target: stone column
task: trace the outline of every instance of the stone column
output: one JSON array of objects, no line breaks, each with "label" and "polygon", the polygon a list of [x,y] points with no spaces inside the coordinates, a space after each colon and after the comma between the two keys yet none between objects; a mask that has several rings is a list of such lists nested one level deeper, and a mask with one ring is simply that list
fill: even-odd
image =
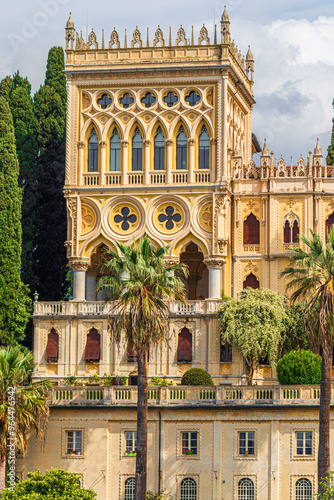
[{"label": "stone column", "polygon": [[210,182],[213,183],[215,182],[216,176],[217,165],[216,164],[216,152],[217,140],[216,138],[212,138],[210,139],[211,145],[211,167]]},{"label": "stone column", "polygon": [[83,166],[84,160],[84,149],[85,143],[83,142],[79,142],[77,143],[78,151],[78,177],[77,182],[79,186],[83,185],[83,176],[84,164]]},{"label": "stone column", "polygon": [[220,258],[211,257],[204,260],[204,264],[205,264],[209,271],[209,298],[221,299],[221,270],[226,261]]},{"label": "stone column", "polygon": [[149,140],[145,140],[144,143],[144,184],[146,185],[150,184],[150,149],[151,141]]},{"label": "stone column", "polygon": [[166,141],[167,151],[167,166],[166,164],[167,169],[166,182],[167,184],[171,184],[172,182],[172,152],[173,140],[168,140]]},{"label": "stone column", "polygon": [[73,300],[84,301],[85,299],[86,272],[88,268],[88,262],[71,262],[70,264],[73,271]]},{"label": "stone column", "polygon": [[105,141],[100,141],[99,146],[100,144],[100,184],[101,186],[105,185],[105,174],[106,164],[105,166],[106,160],[106,150],[107,142]]},{"label": "stone column", "polygon": [[194,159],[195,139],[188,139],[189,151],[189,173],[188,182],[191,184],[195,183],[194,182],[194,170],[195,166],[194,163]]},{"label": "stone column", "polygon": [[86,300],[89,301],[96,301],[96,295],[97,275],[97,269],[93,268],[89,268],[86,274]]},{"label": "stone column", "polygon": [[122,184],[125,185],[128,183],[127,173],[128,163],[128,149],[129,142],[124,140],[121,142],[122,150]]}]

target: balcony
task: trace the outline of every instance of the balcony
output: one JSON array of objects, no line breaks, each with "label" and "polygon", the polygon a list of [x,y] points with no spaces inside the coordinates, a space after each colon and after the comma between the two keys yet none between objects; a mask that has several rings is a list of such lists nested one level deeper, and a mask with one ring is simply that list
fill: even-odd
[{"label": "balcony", "polygon": [[[112,306],[101,301],[96,301],[92,302],[86,301],[68,301],[66,302],[35,302],[34,307],[34,317],[57,316],[105,316],[109,315],[112,309]],[[180,302],[170,302],[169,305],[170,314],[173,315],[187,316],[192,315],[216,315],[222,302],[222,300],[207,299],[206,300],[186,301],[184,304]]]},{"label": "balcony", "polygon": [[[285,405],[302,405],[315,406],[319,405],[320,391],[320,386],[215,386],[211,387],[205,386],[149,386],[148,391],[148,397],[149,405],[195,405],[211,405],[224,406],[270,405],[276,406]],[[111,387],[93,386],[84,387],[56,387],[51,390],[50,405],[55,406],[78,406],[82,405],[103,406],[137,406],[138,389],[135,385],[130,387],[124,386]],[[334,402],[334,388],[332,388],[332,405]]]}]

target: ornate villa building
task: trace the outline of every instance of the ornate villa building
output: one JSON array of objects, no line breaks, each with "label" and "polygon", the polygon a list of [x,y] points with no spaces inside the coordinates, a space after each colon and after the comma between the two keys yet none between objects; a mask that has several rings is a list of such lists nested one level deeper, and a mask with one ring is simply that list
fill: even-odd
[{"label": "ornate villa building", "polygon": [[[170,302],[170,330],[166,344],[150,352],[149,377],[164,377],[175,385],[149,388],[148,487],[155,492],[165,490],[178,500],[309,500],[316,489],[319,387],[279,387],[274,369],[260,364],[255,377],[256,386],[246,387],[246,364],[238,351],[220,343],[217,320],[222,294],[234,297],[246,286],[268,288],[284,294],[286,286],[279,274],[289,262],[290,249],[299,246],[299,235],[307,235],[312,228],[324,241],[329,227],[334,223],[334,174],[318,146],[292,164],[276,158],[265,142],[261,150],[252,129],[254,59],[250,48],[244,58],[231,38],[229,17],[225,8],[218,30],[209,34],[204,24],[199,33],[186,33],[182,25],[176,34],[158,27],[154,35],[136,30],[121,40],[116,29],[100,38],[92,30],[86,42],[69,17],[66,27],[66,73],[68,88],[65,195],[67,203],[68,236],[65,245],[74,277],[73,301],[52,303],[35,301],[34,330],[35,380],[47,378],[58,382],[52,393],[50,417],[44,442],[32,439],[28,453],[18,461],[18,474],[25,478],[29,470],[57,467],[77,473],[81,484],[96,491],[98,500],[133,500],[134,494],[136,431],[137,367],[135,355],[125,342],[119,346],[112,342],[108,328],[109,309],[96,289],[105,246],[117,250],[116,241],[128,244],[147,234],[155,245],[170,245],[168,262],[184,262],[189,268],[186,305]],[[88,384],[94,375],[126,376],[129,385],[110,387],[92,385],[64,387],[63,378],[73,376]],[[183,373],[193,366],[206,369],[213,377],[215,388],[180,386]]]}]

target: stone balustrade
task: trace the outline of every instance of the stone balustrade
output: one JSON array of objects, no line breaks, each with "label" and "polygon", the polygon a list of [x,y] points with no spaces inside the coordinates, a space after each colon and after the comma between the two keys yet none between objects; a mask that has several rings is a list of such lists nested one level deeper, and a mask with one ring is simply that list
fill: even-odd
[{"label": "stone balustrade", "polygon": [[[65,301],[63,302],[35,302],[34,307],[34,317],[49,316],[86,316],[95,315],[99,316],[112,314],[112,305],[101,301]],[[216,314],[222,302],[221,300],[209,299],[204,300],[192,301],[186,301],[184,304],[180,302],[170,302],[169,307],[171,315],[185,315]]]},{"label": "stone balustrade", "polygon": [[[227,405],[259,405],[263,404],[278,405],[318,405],[320,396],[320,386],[282,386],[278,385],[266,386],[234,386],[149,386],[148,391],[149,405],[200,405],[204,404]],[[120,406],[137,404],[138,392],[137,386],[123,386],[105,387],[99,386],[67,387],[59,386],[51,389],[50,402],[51,406],[98,405],[113,405]],[[332,403],[334,403],[334,388],[332,388]]]}]

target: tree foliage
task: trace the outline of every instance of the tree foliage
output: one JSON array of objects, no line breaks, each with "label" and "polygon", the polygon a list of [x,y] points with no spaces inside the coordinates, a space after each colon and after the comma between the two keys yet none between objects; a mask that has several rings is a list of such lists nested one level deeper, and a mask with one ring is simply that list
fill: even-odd
[{"label": "tree foliage", "polygon": [[305,310],[305,304],[294,305],[288,304],[285,306],[287,314],[287,321],[285,326],[282,347],[281,354],[283,355],[293,350],[306,349],[316,347],[313,337],[310,322]]},{"label": "tree foliage", "polygon": [[[47,384],[42,382],[30,384],[30,376],[34,366],[33,355],[29,350],[16,345],[15,347],[0,348],[0,483],[4,486],[5,461],[10,451],[7,444],[13,444],[13,441],[9,441],[10,436],[15,436],[15,450],[26,451],[28,443],[27,438],[28,432],[31,430],[35,431],[40,438],[43,434],[43,423],[48,416],[47,394],[46,390]],[[8,462],[11,465],[10,459]]]},{"label": "tree foliage", "polygon": [[44,477],[39,470],[29,473],[27,479],[16,484],[13,492],[8,489],[2,494],[1,499],[6,500],[94,500],[97,494],[92,490],[81,488],[78,481],[79,477],[74,473],[70,473],[60,469],[52,469],[45,472]]},{"label": "tree foliage", "polygon": [[288,319],[283,300],[278,294],[270,290],[260,289],[255,290],[248,288],[241,293],[238,298],[230,299],[223,304],[220,311],[219,325],[223,344],[227,342],[231,345],[237,346],[239,350],[247,361],[249,367],[248,384],[252,383],[254,371],[260,360],[267,358],[271,366],[275,366],[279,352],[279,348],[282,340],[282,333]]},{"label": "tree foliage", "polygon": [[12,116],[7,102],[4,97],[0,97],[0,229],[1,233],[0,242],[0,345],[14,344],[23,339],[26,325],[29,317],[29,310],[31,302],[28,296],[29,288],[22,283],[20,273],[22,232],[21,227],[21,216],[22,190],[18,185],[19,172]]},{"label": "tree foliage", "polygon": [[191,368],[183,374],[182,378],[181,385],[195,385],[214,386],[213,381],[211,376],[208,372],[203,369],[197,368]]},{"label": "tree foliage", "polygon": [[[332,119],[333,124],[332,124],[331,143],[328,148],[327,164],[329,165],[333,165],[334,163],[334,119]],[[333,106],[334,104],[334,99],[333,101]]]},{"label": "tree foliage", "polygon": [[65,171],[65,137],[66,115],[66,79],[63,72],[64,68],[64,55],[62,47],[54,47],[49,50],[45,82],[34,96],[34,106],[36,121],[36,128],[35,132],[39,151],[37,163],[38,171],[37,177],[38,187],[38,208],[36,230],[37,235],[34,263],[34,269],[37,279],[37,288],[41,300],[61,300],[66,293],[66,286],[67,263],[64,245],[66,238],[66,206],[62,191],[64,183]]},{"label": "tree foliage", "polygon": [[312,351],[301,349],[292,351],[284,355],[277,363],[277,374],[280,384],[285,385],[297,385],[320,384],[321,378],[321,366],[322,360],[321,356],[313,353]]}]

